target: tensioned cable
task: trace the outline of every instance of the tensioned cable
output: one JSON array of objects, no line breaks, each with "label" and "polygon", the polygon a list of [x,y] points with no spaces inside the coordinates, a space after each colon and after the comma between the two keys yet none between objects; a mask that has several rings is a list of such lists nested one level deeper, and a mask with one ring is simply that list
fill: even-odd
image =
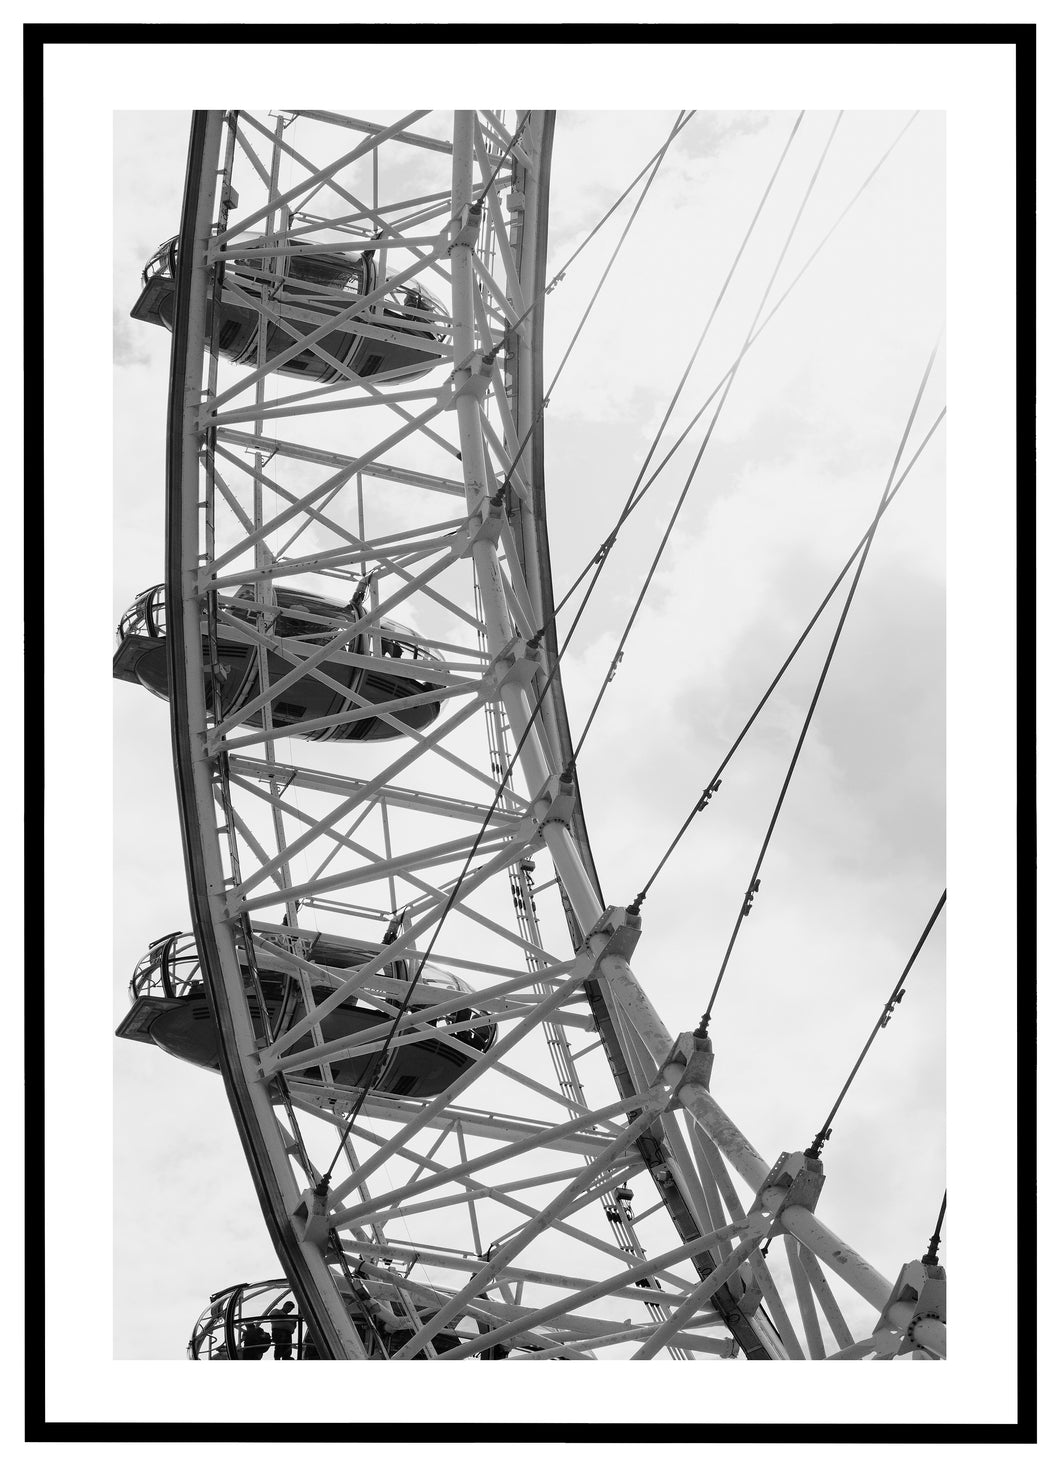
[{"label": "tensioned cable", "polygon": [[653,166],[657,167],[676,136],[685,128],[695,115],[695,111],[691,109],[685,117],[682,110],[678,115],[678,122],[662,147],[646,163],[622,193],[615,200],[552,278],[514,322],[509,325],[493,349],[498,352],[506,347],[509,340],[523,323],[562,280],[571,265],[628,196],[636,185]]},{"label": "tensioned cable", "polygon": [[623,244],[671,144],[696,113],[690,111],[686,117],[682,111],[678,113],[677,119],[665,144],[603,217],[551,281],[483,357],[483,363],[490,367],[521,323],[536,309],[563,278],[573,261],[648,169],[652,170],[640,197],[624,227],[620,238],[547,390],[543,393],[541,402],[517,448],[494,498],[499,501],[503,496],[548,404],[557,382]]},{"label": "tensioned cable", "polygon": [[[492,499],[495,503],[500,504],[510,481],[570,353],[611,267],[647,192],[670,145],[695,114],[690,111],[686,118],[679,112],[677,122],[666,142],[604,214],[549,284],[538,295],[519,319],[511,325],[483,357],[483,362],[490,367],[516,329],[560,282],[573,262],[649,169],[654,169],[612,255],[600,283],[575,332],[574,337],[531,425],[516,451],[506,475]],[[345,486],[345,481],[331,490],[314,512],[320,514]],[[480,212],[483,201],[495,181],[499,170],[495,170],[493,176],[471,208]],[[303,531],[298,531],[283,546],[279,554],[284,554]],[[450,225],[460,222],[454,218],[449,221]]]},{"label": "tensioned cable", "polygon": [[928,1249],[921,1261],[924,1265],[934,1266],[938,1265],[938,1251],[941,1239],[941,1231],[946,1209],[947,1193],[944,1191],[940,1210],[935,1228],[928,1244]]},{"label": "tensioned cable", "polygon": [[[382,1049],[377,1056],[379,1063],[389,1047],[410,1001],[413,989],[418,980],[424,964],[433,949],[444,922],[456,899],[477,850],[514,768],[518,758],[558,670],[560,662],[570,644],[599,577],[595,577],[587,589],[561,646],[558,650],[556,659],[548,674],[532,710],[525,730],[518,743],[499,784],[497,792],[477,834],[459,875],[450,892],[430,942],[399,1010]],[[916,115],[915,113],[878,162],[814,251],[788,288],[756,331],[753,325],[750,337],[729,375],[734,371],[742,357],[761,333],[767,323],[776,313],[780,305],[803,274],[856,200],[869,184]],[[528,644],[528,650],[536,650],[540,645],[547,630],[554,622],[573,595],[578,586],[594,565],[598,565],[606,557],[624,521],[639,502],[639,498],[630,500],[620,516],[608,539],[602,545],[594,558],[590,560]],[[351,1127],[361,1107],[377,1071],[374,1065],[373,1070],[357,1101],[348,1123]],[[810,185],[812,187],[842,117],[840,113],[833,128]],[[503,497],[504,484],[491,499],[493,503],[499,504]],[[573,781],[573,762],[563,773]],[[675,127],[667,146],[673,139],[679,129]],[[331,1176],[331,1167],[325,1175],[325,1181]],[[800,217],[805,204],[805,198],[799,212]],[[332,1167],[339,1154],[337,1151]],[[640,499],[647,489],[641,491]],[[797,215],[795,225],[799,221]]]},{"label": "tensioned cable", "polygon": [[[904,983],[946,901],[947,893],[944,889],[901,974],[836,1100],[813,1142],[804,1153],[807,1157],[818,1158],[831,1133],[832,1122],[877,1034],[888,1024],[896,1006],[900,1003],[904,994]],[[929,1244],[929,1253],[937,1247],[945,1205],[945,1196],[935,1235]]]},{"label": "tensioned cable", "polygon": [[[749,344],[753,346],[857,201],[866,190],[919,114],[914,112],[881,156],[784,291],[762,322]],[[635,507],[680,447],[719,391],[723,388],[729,374],[735,367],[735,362],[716,385],[678,437],[641,491],[631,508]]]},{"label": "tensioned cable", "polygon": [[479,195],[473,207],[479,208],[483,201],[493,187],[501,168],[516,146],[532,115],[532,111],[527,111],[512,136],[511,140],[501,154],[491,176]]},{"label": "tensioned cable", "polygon": [[[559,669],[560,663],[571,642],[598,578],[594,577],[584,596],[532,709],[526,727],[500,780],[496,794],[476,836],[460,874],[452,887],[430,942],[395,1018],[386,1043],[390,1042],[405,1012],[424,964],[433,948],[445,920],[455,902],[474,856],[514,769],[515,765]],[[528,650],[536,652],[549,629],[572,598],[578,587],[594,566],[600,565],[610,552],[625,521],[641,501],[661,467],[636,498],[631,500],[594,556],[586,564],[527,645]],[[748,345],[753,345],[823,247],[872,180],[918,114],[914,113],[876,164],[762,323]],[[376,1071],[375,1065],[354,1107],[336,1153],[318,1185],[318,1191],[325,1191],[345,1141],[375,1078]],[[610,214],[631,190],[656,159],[654,157],[611,208]],[[540,302],[543,297],[562,277],[562,270],[546,290],[531,305],[520,320],[524,319]],[[562,269],[565,270],[591,237],[591,233]],[[490,502],[498,503],[503,500],[504,484]],[[573,766],[562,772],[573,782]],[[696,416],[701,416],[712,399],[708,399]],[[693,419],[682,437],[686,435],[697,419]],[[600,227],[609,215],[604,215],[596,229]],[[690,119],[691,115],[681,123],[682,129]],[[502,338],[495,350],[499,349],[506,338]],[[724,383],[719,383],[716,393]]]},{"label": "tensioned cable", "polygon": [[731,954],[745,918],[750,911],[761,868],[801,752],[869,553],[892,487],[898,467],[933,366],[939,345],[937,339],[930,354],[909,413],[876,515],[867,533],[858,563],[842,609],[795,748],[737,917],[710,999],[695,1032],[698,1037],[706,1037],[713,1005],[724,977]]},{"label": "tensioned cable", "polygon": [[[427,948],[419,962],[416,971],[396,1012],[390,1029],[374,1060],[348,1119],[335,1155],[317,1187],[321,1194],[325,1191],[346,1139],[350,1132],[390,1050],[401,1021],[405,1015],[424,966],[433,949],[445,920],[455,901],[479,845],[486,832],[521,751],[558,669],[559,661],[558,657],[536,701],[525,730],[509,762],[492,803],[477,833],[459,876],[451,890]],[[678,115],[666,143],[594,229],[593,234],[628,193],[643,174],[651,169],[650,175],[602,275],[601,279],[582,317],[532,425],[513,460],[505,479],[491,499],[491,503],[501,507],[505,490],[523,449],[529,441],[533,428],[566,362],[636,217],[656,177],[670,145],[694,114],[685,117],[682,110]],[[593,588],[589,586],[571,629],[572,633],[581,617]],[[507,334],[491,349],[490,360],[495,357]],[[539,646],[546,628],[542,628],[531,641]],[[538,304],[548,292],[547,288],[536,299],[524,316]],[[592,236],[590,235],[566,264],[569,265]]]},{"label": "tensioned cable", "polygon": [[[864,545],[871,529],[871,524],[851,553],[830,587],[712,776],[634,902],[632,907],[638,912],[648,892],[697,814],[704,810],[721,782],[721,776],[829,603]],[[943,407],[921,442],[882,506],[886,512],[947,413]]]},{"label": "tensioned cable", "polygon": [[608,672],[602,682],[573,754],[577,758],[623,654],[624,646],[649,589],[728,396],[735,382],[739,368],[748,350],[763,311],[807,204],[815,186],[843,115],[841,110],[829,134],[761,298],[739,354],[728,375],[724,389],[702,441],[620,638]]},{"label": "tensioned cable", "polygon": [[[609,555],[625,522],[639,505],[662,471],[725,383],[728,371],[711,392],[639,492],[629,501],[595,554],[574,580],[538,633],[541,638],[545,635],[584,578],[596,566],[600,568]],[[881,156],[762,322],[749,345],[754,345],[839,226],[869,185],[919,114],[914,112]],[[560,653],[565,651],[571,638],[568,634]],[[593,578],[594,587],[601,573],[599,568]]]}]

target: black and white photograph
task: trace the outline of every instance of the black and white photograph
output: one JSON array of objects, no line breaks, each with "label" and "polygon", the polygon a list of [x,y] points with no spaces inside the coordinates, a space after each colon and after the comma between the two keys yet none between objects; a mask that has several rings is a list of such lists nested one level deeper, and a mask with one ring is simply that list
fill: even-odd
[{"label": "black and white photograph", "polygon": [[[515,1421],[638,1432],[657,1420],[699,1441],[740,1424],[1013,1422],[1014,1357],[995,1365],[996,1404],[976,1392],[970,1269],[985,1246],[977,1175],[1014,1107],[1015,968],[997,964],[1014,895],[1008,815],[976,859],[968,835],[969,765],[1012,746],[1008,595],[1014,579],[1011,296],[993,306],[996,422],[970,445],[967,260],[954,265],[954,222],[967,190],[964,115],[916,78],[945,71],[911,45],[901,81],[865,46],[559,44],[470,46],[458,86],[433,84],[459,42],[406,44],[246,46],[249,70],[232,70],[239,42],[135,43],[121,57],[161,61],[155,92],[131,65],[100,112],[111,187],[97,321],[109,311],[110,484],[94,479],[111,517],[96,530],[112,639],[89,669],[111,775],[91,794],[112,837],[99,951],[76,1002],[96,1046],[105,1168],[92,1208],[113,1272],[94,1364],[102,1386],[52,1379],[53,1421],[253,1423],[257,1439],[307,1420],[376,1441],[389,1423],[501,1434]],[[443,1361],[597,1364],[532,1390],[518,1377],[384,1372],[383,1364]],[[1010,263],[1011,178],[974,247]],[[76,563],[81,509],[57,495],[46,511]],[[344,1363],[349,1373],[193,1370],[241,1362]],[[1016,128],[1009,65],[996,123],[1002,169]],[[209,86],[180,87],[182,52],[208,62]],[[954,1352],[949,1359],[947,1285],[959,1259]],[[997,1108],[970,1124],[971,1098],[997,1082]],[[843,1362],[875,1367],[836,1378],[804,1370]],[[977,617],[1000,639],[968,652]],[[996,576],[969,573],[993,539]],[[1013,1188],[1012,1157],[998,1163],[997,1196]]]}]

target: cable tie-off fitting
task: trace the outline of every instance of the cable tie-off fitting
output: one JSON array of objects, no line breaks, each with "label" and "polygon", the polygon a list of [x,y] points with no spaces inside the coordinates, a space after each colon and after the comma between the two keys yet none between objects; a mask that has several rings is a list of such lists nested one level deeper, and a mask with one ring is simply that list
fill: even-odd
[{"label": "cable tie-off fitting", "polygon": [[750,914],[753,901],[755,896],[759,890],[761,885],[761,879],[756,879],[752,886],[748,890],[745,894],[745,905],[743,909],[743,915],[746,916]]},{"label": "cable tie-off fitting", "polygon": [[721,787],[722,780],[718,777],[713,783],[704,790],[700,799],[696,807],[696,812],[702,811],[709,802],[714,793]]},{"label": "cable tie-off fitting", "polygon": [[905,994],[905,989],[901,989],[888,1003],[885,1007],[880,1024],[881,1029],[887,1026],[892,1016],[897,1005],[900,1004]]},{"label": "cable tie-off fitting", "polygon": [[805,1150],[803,1154],[808,1158],[815,1159],[819,1159],[825,1143],[830,1137],[833,1129],[829,1127],[823,1131],[818,1133],[810,1147]]},{"label": "cable tie-off fitting", "polygon": [[595,557],[593,563],[598,564],[602,562],[610,552],[614,544],[617,537],[617,532],[612,532],[601,544]]},{"label": "cable tie-off fitting", "polygon": [[642,890],[637,895],[632,903],[628,905],[626,909],[627,915],[634,917],[639,917],[643,903],[646,898],[646,891]]}]

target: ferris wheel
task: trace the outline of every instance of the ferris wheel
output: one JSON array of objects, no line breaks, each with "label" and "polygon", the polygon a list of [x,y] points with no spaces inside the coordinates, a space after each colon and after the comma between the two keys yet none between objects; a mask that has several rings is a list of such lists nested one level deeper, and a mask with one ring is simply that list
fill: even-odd
[{"label": "ferris wheel", "polygon": [[[756,910],[766,845],[744,885],[718,981],[692,983],[688,1027],[674,1033],[658,1014],[637,955],[654,882],[723,783],[711,773],[669,849],[649,852],[627,891],[605,891],[594,860],[579,776],[586,729],[572,728],[563,686],[578,617],[646,488],[639,480],[572,584],[554,584],[546,502],[546,301],[565,275],[546,261],[554,123],[549,112],[410,114],[393,123],[308,111],[195,113],[179,232],[148,260],[134,317],[172,332],[164,579],[138,595],[119,625],[115,675],[167,700],[193,930],[147,942],[120,1034],[219,1073],[283,1278],[222,1290],[196,1325],[194,1358],[229,1358],[279,1308],[298,1320],[295,1359],[937,1359],[945,1355],[945,1273],[939,1262],[939,1196],[923,1199],[924,1233],[874,1264],[829,1223],[825,1160],[830,1125],[865,1054],[837,1068],[836,1109],[778,1153],[759,1146],[716,1075],[712,1009],[740,932]],[[935,356],[925,366],[877,509],[827,597],[838,638],[878,525],[942,419],[917,416]],[[933,893],[867,1028],[869,1045],[890,1022],[945,901]],[[706,430],[774,311],[773,272],[741,348],[698,422]],[[638,210],[691,114],[682,114],[626,191]],[[623,656],[624,633],[588,717],[594,719]],[[789,1082],[772,1072],[760,1084],[784,1111]],[[709,320],[710,299],[698,290],[673,297]],[[805,738],[804,727],[768,830],[772,831]]]}]

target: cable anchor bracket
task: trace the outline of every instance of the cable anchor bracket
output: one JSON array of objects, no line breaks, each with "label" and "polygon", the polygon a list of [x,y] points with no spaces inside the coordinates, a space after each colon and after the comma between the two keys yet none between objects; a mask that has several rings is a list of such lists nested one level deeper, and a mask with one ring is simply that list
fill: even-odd
[{"label": "cable anchor bracket", "polygon": [[584,947],[594,955],[597,966],[602,958],[616,956],[628,961],[633,955],[641,934],[641,920],[639,916],[630,914],[625,907],[611,906],[606,909],[592,929],[585,936]]},{"label": "cable anchor bracket", "polygon": [[546,824],[559,823],[565,827],[569,826],[575,807],[576,796],[573,770],[567,769],[549,779],[534,802],[533,810],[540,832]]},{"label": "cable anchor bracket", "polygon": [[459,246],[474,247],[477,242],[483,214],[482,201],[477,201],[463,206],[456,221],[457,231],[448,247],[447,253],[451,254],[454,249]]},{"label": "cable anchor bracket", "polygon": [[924,1264],[921,1260],[913,1260],[903,1267],[874,1331],[874,1338],[878,1339],[887,1332],[898,1331],[901,1338],[895,1353],[902,1356],[922,1349],[939,1358],[945,1357],[946,1288],[946,1272],[941,1265]]},{"label": "cable anchor bracket", "polygon": [[520,636],[515,636],[503,647],[494,660],[491,670],[497,693],[508,684],[519,686],[529,693],[535,675],[543,670],[541,643],[535,646]]},{"label": "cable anchor bracket", "polygon": [[291,1215],[295,1230],[299,1234],[301,1241],[309,1245],[319,1247],[322,1251],[329,1240],[330,1224],[328,1216],[328,1193],[327,1189],[321,1194],[315,1189],[307,1189],[302,1194],[301,1201],[294,1209]]},{"label": "cable anchor bracket", "polygon": [[696,1084],[709,1091],[714,1057],[713,1046],[709,1038],[700,1038],[689,1030],[678,1035],[661,1071],[664,1078],[673,1088],[676,1103],[683,1087],[689,1084]]},{"label": "cable anchor bracket", "polygon": [[782,1153],[764,1180],[748,1212],[764,1209],[764,1196],[767,1191],[777,1189],[785,1191],[783,1206],[776,1221],[776,1231],[784,1232],[783,1207],[798,1206],[814,1213],[825,1179],[823,1164],[817,1156],[808,1156],[802,1151]]}]

